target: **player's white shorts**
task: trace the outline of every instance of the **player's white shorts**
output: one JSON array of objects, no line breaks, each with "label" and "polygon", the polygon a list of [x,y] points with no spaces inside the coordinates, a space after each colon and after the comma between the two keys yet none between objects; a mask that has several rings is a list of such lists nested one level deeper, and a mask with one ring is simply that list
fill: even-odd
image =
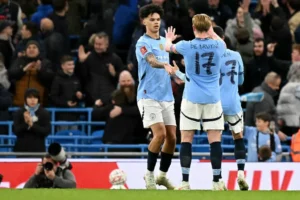
[{"label": "player's white shorts", "polygon": [[176,126],[176,122],[174,108],[174,101],[170,102],[161,102],[151,99],[140,99],[138,102],[138,106],[140,113],[142,117],[144,128],[148,128],[152,125],[158,123],[163,123],[166,125],[171,125]]},{"label": "player's white shorts", "polygon": [[234,132],[235,133],[239,133],[243,131],[244,124],[243,117],[243,113],[241,110],[241,112],[235,115],[224,115],[224,119],[229,125],[230,130]]},{"label": "player's white shorts", "polygon": [[181,107],[180,122],[180,130],[199,130],[201,129],[200,124],[201,121],[202,123],[203,129],[204,131],[211,130],[224,130],[224,124],[223,111],[222,106],[220,101],[214,104],[196,104],[189,101],[185,99],[182,99]]}]

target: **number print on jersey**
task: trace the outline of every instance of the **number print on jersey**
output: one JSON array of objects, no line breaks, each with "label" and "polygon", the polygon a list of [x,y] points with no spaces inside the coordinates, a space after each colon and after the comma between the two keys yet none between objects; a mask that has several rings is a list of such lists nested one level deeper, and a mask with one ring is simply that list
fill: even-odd
[{"label": "number print on jersey", "polygon": [[224,75],[225,77],[225,73],[222,73],[220,70],[220,74],[219,85],[222,85],[222,81]]},{"label": "number print on jersey", "polygon": [[200,73],[200,61],[199,60],[200,56],[198,52],[196,52],[195,57],[195,73],[199,75]]},{"label": "number print on jersey", "polygon": [[236,63],[236,60],[230,60],[225,63],[226,66],[231,65],[232,65],[231,70],[232,71],[227,72],[226,75],[229,76],[230,76],[230,81],[233,85],[234,83],[235,85],[234,76],[238,74],[237,73],[235,70],[237,61]]},{"label": "number print on jersey", "polygon": [[[200,56],[203,57],[201,58],[208,57],[208,62],[203,64],[202,65],[203,68],[207,68],[206,69],[207,74],[212,74],[211,69],[211,67],[215,66],[215,63],[212,63],[214,55],[214,52],[206,52],[208,53],[204,53]],[[195,57],[195,73],[199,75],[200,73],[200,57],[198,52],[196,52]]]}]

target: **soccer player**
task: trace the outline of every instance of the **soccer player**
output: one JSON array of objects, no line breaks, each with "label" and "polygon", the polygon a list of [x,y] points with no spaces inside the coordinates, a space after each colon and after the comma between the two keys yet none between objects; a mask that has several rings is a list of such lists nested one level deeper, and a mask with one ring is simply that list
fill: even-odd
[{"label": "soccer player", "polygon": [[[168,189],[175,189],[166,177],[166,174],[171,164],[171,161],[175,150],[176,142],[176,123],[174,111],[174,100],[169,73],[172,71],[172,67],[169,63],[169,53],[165,51],[165,38],[160,36],[159,32],[163,11],[161,7],[156,5],[151,4],[140,8],[140,16],[146,28],[146,32],[138,41],[136,45],[136,55],[138,62],[138,72],[139,82],[137,98],[139,110],[142,117],[144,128],[151,128],[154,137],[148,147],[148,152],[147,171],[144,177],[147,189],[156,189],[156,184],[165,186]],[[155,181],[154,171],[159,153],[161,151],[160,173]]]},{"label": "soccer player", "polygon": [[[248,190],[248,185],[245,179],[244,170],[245,164],[246,152],[242,134],[244,124],[243,121],[243,113],[240,100],[240,96],[238,92],[238,86],[243,84],[244,78],[244,67],[243,62],[241,56],[238,52],[227,49],[223,55],[222,54],[221,61],[220,87],[221,97],[221,101],[224,114],[224,120],[228,123],[234,139],[235,144],[235,148],[234,153],[237,164],[238,170],[238,176],[237,180],[240,190]],[[223,29],[219,26],[214,27],[214,32],[218,34],[223,40],[225,37]]]},{"label": "soccer player", "polygon": [[192,21],[195,39],[191,41],[181,41],[173,46],[172,41],[176,38],[175,31],[171,26],[166,33],[166,50],[174,53],[178,53],[184,56],[184,60],[186,67],[186,78],[183,99],[181,105],[180,125],[181,135],[180,161],[181,163],[183,180],[181,186],[175,189],[186,190],[190,189],[189,182],[189,174],[192,156],[191,154],[193,137],[196,130],[200,130],[200,121],[202,121],[203,129],[207,132],[210,145],[210,154],[213,173],[213,190],[226,190],[226,187],[221,178],[221,165],[222,159],[221,134],[224,129],[224,123],[223,112],[220,97],[220,88],[219,84],[221,63],[221,57],[226,50],[226,46],[223,40],[213,31],[211,18],[204,14],[198,14],[193,17]]}]

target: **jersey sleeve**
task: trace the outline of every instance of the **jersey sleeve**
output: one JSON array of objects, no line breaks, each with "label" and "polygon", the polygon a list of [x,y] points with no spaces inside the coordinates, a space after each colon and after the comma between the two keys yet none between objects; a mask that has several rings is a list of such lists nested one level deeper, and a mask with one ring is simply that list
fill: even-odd
[{"label": "jersey sleeve", "polygon": [[278,135],[276,134],[274,135],[275,145],[275,153],[278,154],[282,153],[282,148],[280,140]]},{"label": "jersey sleeve", "polygon": [[152,50],[151,46],[145,42],[138,42],[136,45],[136,55],[137,57],[146,58],[147,55],[151,53],[153,53]]},{"label": "jersey sleeve", "polygon": [[237,59],[239,66],[238,80],[238,84],[241,85],[243,84],[244,80],[244,66],[241,55],[237,52]]},{"label": "jersey sleeve", "polygon": [[176,51],[180,54],[183,55],[188,51],[189,43],[188,41],[181,41],[177,43],[176,42],[175,47]]}]

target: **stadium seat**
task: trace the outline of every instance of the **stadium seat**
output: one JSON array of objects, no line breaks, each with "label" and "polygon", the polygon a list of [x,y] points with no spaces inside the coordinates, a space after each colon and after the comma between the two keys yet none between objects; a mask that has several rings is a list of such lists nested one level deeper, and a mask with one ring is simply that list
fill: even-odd
[{"label": "stadium seat", "polygon": [[91,143],[94,144],[103,144],[102,138],[104,134],[104,130],[98,130],[100,131],[96,131],[92,133],[92,136],[97,136],[100,137],[98,136],[102,137],[98,139],[93,139]]},{"label": "stadium seat", "polygon": [[75,142],[74,138],[71,137],[74,136],[85,136],[86,134],[78,130],[62,130],[64,131],[59,131],[54,135],[59,136],[70,136],[70,139],[53,139],[53,142],[57,142],[63,144],[74,144]]}]

